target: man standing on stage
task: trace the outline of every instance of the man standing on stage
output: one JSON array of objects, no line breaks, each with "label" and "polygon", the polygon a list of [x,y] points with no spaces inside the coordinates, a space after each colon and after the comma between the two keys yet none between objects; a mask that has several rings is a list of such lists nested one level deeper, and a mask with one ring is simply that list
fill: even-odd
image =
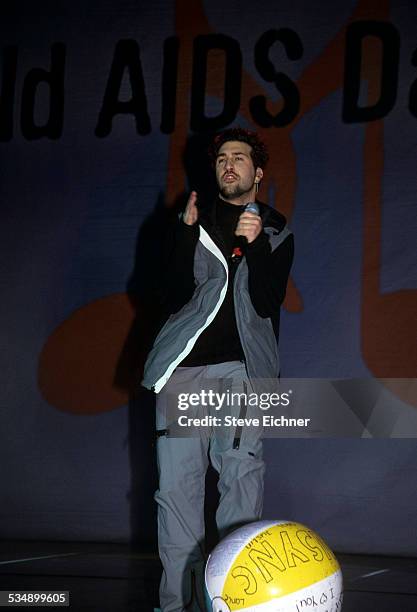
[{"label": "man standing on stage", "polygon": [[[252,210],[244,210],[247,205],[254,202],[268,157],[266,148],[255,133],[233,127],[217,135],[210,151],[219,191],[216,201],[207,210],[198,208],[198,194],[192,191],[182,216],[176,224],[164,282],[167,310],[170,316],[157,337],[146,363],[143,385],[157,392],[157,447],[160,482],[155,497],[158,504],[158,527],[159,549],[163,570],[160,591],[160,601],[163,612],[178,612],[186,609],[192,598],[192,572],[194,572],[194,589],[197,593],[202,579],[201,570],[204,564],[204,498],[205,476],[209,461],[218,472],[220,500],[216,520],[220,538],[237,526],[260,519],[262,513],[264,466],[262,455],[261,430],[256,428],[229,428],[228,432],[195,428],[191,437],[181,438],[170,436],[169,398],[207,387],[207,381],[219,391],[247,392],[257,379],[276,379],[279,375],[277,340],[280,306],[284,298],[293,255],[293,237],[280,213],[259,201]],[[202,417],[208,409],[201,405],[188,408],[187,416]],[[238,416],[244,415],[254,407],[239,407]]]}]

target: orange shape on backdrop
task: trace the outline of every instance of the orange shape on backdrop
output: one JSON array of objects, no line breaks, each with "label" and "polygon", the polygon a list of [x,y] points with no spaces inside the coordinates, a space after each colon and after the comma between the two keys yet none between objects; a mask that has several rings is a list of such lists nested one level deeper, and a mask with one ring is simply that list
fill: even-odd
[{"label": "orange shape on backdrop", "polygon": [[38,375],[39,388],[45,400],[59,410],[76,414],[94,414],[107,411],[126,404],[128,400],[128,391],[117,387],[115,381],[116,369],[135,316],[134,309],[129,300],[127,294],[119,293],[100,299],[78,309],[53,332],[46,342],[40,355]]},{"label": "orange shape on backdrop", "polygon": [[[43,348],[39,362],[39,388],[45,399],[58,409],[76,414],[94,414],[110,410],[126,404],[132,385],[132,374],[128,374],[128,384],[118,386],[114,380],[128,339],[134,350],[138,339],[131,332],[135,317],[135,310],[126,294],[122,293],[97,300],[77,310],[53,332]],[[364,241],[363,299],[362,308],[362,350],[368,366],[376,376],[413,376],[416,356],[413,332],[416,291],[400,291],[392,295],[381,296],[376,285],[380,269],[380,220],[382,165],[378,163],[383,151],[382,121],[367,127],[365,148]],[[277,132],[261,130],[261,134],[269,148],[274,163],[270,179],[279,189],[279,208],[290,218],[294,206],[296,187],[296,172],[295,153],[290,135],[302,117],[332,92],[340,88],[343,82],[343,61],[345,27],[343,27],[315,61],[307,67],[297,82],[302,100],[299,116],[290,126]],[[203,2],[190,4],[182,0],[177,0],[176,30],[182,41],[177,90],[178,99],[189,99],[191,71],[192,46],[195,32],[208,33],[212,31],[205,16]],[[171,138],[167,182],[167,200],[172,201],[185,189],[185,178],[183,166],[183,145],[187,138],[189,119],[189,110],[187,105],[177,114],[176,129]],[[357,6],[350,20],[387,17],[389,3],[385,0],[377,8],[371,0],[362,0]],[[241,115],[250,120],[247,111],[249,99],[260,91],[259,84],[244,70]],[[291,278],[284,306],[291,312],[303,311],[302,299]],[[415,405],[415,393],[410,396],[410,386],[381,381],[402,399]],[[221,96],[221,78],[208,81],[208,94]],[[147,327],[147,317],[136,311],[136,322]],[[376,62],[370,61],[364,77],[369,79]],[[138,383],[140,378],[140,367],[134,354]],[[392,342],[387,342],[387,331],[391,330]],[[196,26],[189,29],[190,20]],[[136,351],[145,350],[142,345]]]}]

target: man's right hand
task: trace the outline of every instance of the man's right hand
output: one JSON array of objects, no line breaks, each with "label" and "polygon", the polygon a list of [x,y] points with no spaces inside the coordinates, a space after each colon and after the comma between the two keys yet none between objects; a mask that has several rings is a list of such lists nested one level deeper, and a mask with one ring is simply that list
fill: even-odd
[{"label": "man's right hand", "polygon": [[197,222],[198,218],[198,210],[196,205],[197,197],[197,193],[194,191],[192,191],[189,198],[184,212],[182,217],[185,224],[189,225],[193,225]]}]

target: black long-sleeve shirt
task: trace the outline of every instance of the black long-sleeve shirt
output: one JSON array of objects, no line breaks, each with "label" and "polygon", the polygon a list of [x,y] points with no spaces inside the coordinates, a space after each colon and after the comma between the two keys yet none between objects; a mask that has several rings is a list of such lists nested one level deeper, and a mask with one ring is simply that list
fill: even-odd
[{"label": "black long-sleeve shirt", "polygon": [[[229,283],[225,298],[215,318],[199,337],[190,353],[182,362],[181,366],[196,366],[235,360],[244,360],[244,355],[236,324],[233,295],[234,277],[239,264],[231,259],[233,248],[236,243],[235,229],[244,208],[218,199],[215,204],[215,230],[221,241],[219,245],[227,258],[229,270]],[[290,269],[293,260],[294,246],[292,234],[272,252],[267,234],[263,230],[254,241],[243,248],[249,271],[248,279],[250,299],[259,316],[279,319],[279,309],[284,298]],[[179,220],[175,228],[174,242],[169,251],[166,269],[166,279],[165,310],[169,314],[176,312],[191,299],[195,286],[193,271],[194,254],[199,234],[198,223],[190,226]]]}]

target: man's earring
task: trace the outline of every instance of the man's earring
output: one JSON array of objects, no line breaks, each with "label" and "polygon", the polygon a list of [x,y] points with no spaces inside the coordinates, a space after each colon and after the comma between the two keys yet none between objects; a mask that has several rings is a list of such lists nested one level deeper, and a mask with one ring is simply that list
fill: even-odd
[{"label": "man's earring", "polygon": [[255,181],[255,193],[257,194],[259,190],[259,181]]}]

